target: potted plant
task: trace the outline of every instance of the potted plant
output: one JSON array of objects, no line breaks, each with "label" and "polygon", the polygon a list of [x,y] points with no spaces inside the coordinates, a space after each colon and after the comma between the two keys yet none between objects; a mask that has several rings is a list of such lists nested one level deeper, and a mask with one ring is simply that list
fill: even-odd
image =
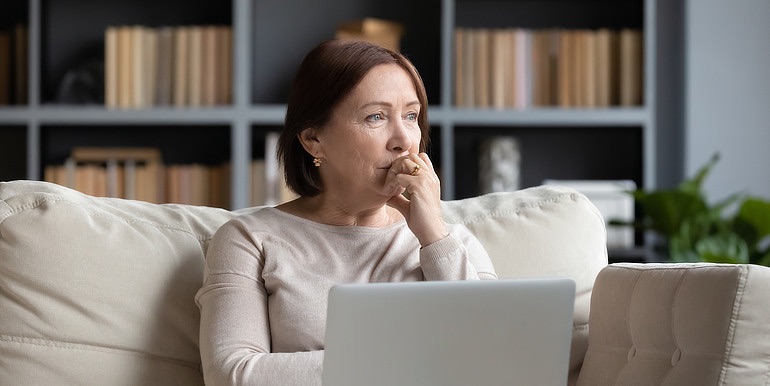
[{"label": "potted plant", "polygon": [[719,155],[715,154],[708,163],[701,168],[694,177],[684,180],[675,188],[647,192],[640,190],[629,192],[634,198],[641,216],[632,225],[641,230],[650,231],[659,236],[661,243],[655,246],[656,252],[663,254],[668,261],[677,262],[749,263],[770,266],[770,201],[761,198],[735,194],[719,202],[712,204],[708,203],[702,189],[702,183],[719,159]]}]

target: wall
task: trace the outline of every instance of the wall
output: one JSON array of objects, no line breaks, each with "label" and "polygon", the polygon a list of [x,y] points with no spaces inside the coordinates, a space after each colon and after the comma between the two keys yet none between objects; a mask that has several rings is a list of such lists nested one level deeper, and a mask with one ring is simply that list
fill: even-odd
[{"label": "wall", "polygon": [[685,133],[684,158],[685,174],[690,177],[716,152],[721,153],[721,159],[706,181],[705,187],[710,201],[716,201],[738,191],[770,198],[770,80],[770,0],[687,0],[685,15]]}]

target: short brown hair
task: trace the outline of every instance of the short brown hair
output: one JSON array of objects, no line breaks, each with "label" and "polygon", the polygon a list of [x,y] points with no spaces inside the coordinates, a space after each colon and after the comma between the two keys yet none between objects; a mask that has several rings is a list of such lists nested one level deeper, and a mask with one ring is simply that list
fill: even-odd
[{"label": "short brown hair", "polygon": [[421,135],[420,152],[425,151],[429,142],[430,125],[427,115],[428,105],[426,91],[419,73],[410,61],[403,55],[378,45],[359,40],[347,39],[331,39],[323,42],[310,51],[301,63],[289,95],[284,127],[278,142],[277,156],[284,168],[287,186],[300,196],[314,196],[321,192],[323,188],[317,168],[313,164],[312,156],[306,152],[299,140],[299,134],[307,128],[319,128],[328,122],[334,109],[366,75],[374,67],[383,64],[397,64],[408,73],[414,85],[421,107],[418,119]]}]

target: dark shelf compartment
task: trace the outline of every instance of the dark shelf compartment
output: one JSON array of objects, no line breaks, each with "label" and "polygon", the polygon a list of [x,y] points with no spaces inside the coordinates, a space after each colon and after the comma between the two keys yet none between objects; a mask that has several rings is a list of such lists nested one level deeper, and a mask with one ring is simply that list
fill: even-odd
[{"label": "dark shelf compartment", "polygon": [[639,0],[486,0],[457,0],[456,5],[456,12],[455,23],[457,27],[490,28],[498,28],[513,27],[534,29],[545,28],[587,28],[591,29],[604,28],[611,28],[615,29],[626,28],[642,29],[644,22],[644,1]]},{"label": "dark shelf compartment", "polygon": [[22,179],[26,179],[27,145],[27,140],[26,127],[20,126],[0,126],[0,181],[6,181]]},{"label": "dark shelf compartment", "polygon": [[455,196],[459,199],[479,195],[478,183],[479,179],[479,151],[482,141],[487,138],[497,136],[512,136],[518,140],[520,149],[520,189],[540,185],[545,179],[619,180],[628,179],[636,182],[637,186],[643,186],[643,137],[641,128],[635,127],[473,127],[463,126],[455,129],[455,165],[456,177]]},{"label": "dark shelf compartment", "polygon": [[163,125],[121,126],[93,126],[77,125],[63,126],[41,126],[41,141],[42,167],[53,164],[62,164],[74,147],[155,147],[161,149],[164,164],[188,164],[197,163],[209,165],[218,165],[229,161],[231,157],[230,150],[230,128],[226,126],[211,126],[205,125],[197,126]]},{"label": "dark shelf compartment", "polygon": [[[251,70],[253,75],[252,102],[256,104],[286,103],[291,83],[301,61],[307,52],[322,41],[334,37],[338,23],[370,17],[401,22],[406,29],[401,42],[401,52],[413,62],[423,78],[431,104],[440,104],[441,12],[441,1],[433,0],[416,2],[405,0],[398,0],[387,2],[363,2],[356,0],[325,2],[302,0],[290,0],[281,2],[257,0],[253,8],[254,33],[252,57],[253,63]],[[305,15],[314,15],[297,21],[296,12],[300,8]]]}]

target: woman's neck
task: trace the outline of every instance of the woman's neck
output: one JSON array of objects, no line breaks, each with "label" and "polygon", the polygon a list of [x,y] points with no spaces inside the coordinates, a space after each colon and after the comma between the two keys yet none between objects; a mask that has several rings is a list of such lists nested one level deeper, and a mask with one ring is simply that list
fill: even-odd
[{"label": "woman's neck", "polygon": [[277,206],[278,209],[291,214],[316,222],[329,225],[346,226],[385,227],[402,220],[403,216],[396,210],[382,203],[368,204],[368,205],[349,200],[343,201],[322,194],[312,197],[302,197],[287,203]]}]

